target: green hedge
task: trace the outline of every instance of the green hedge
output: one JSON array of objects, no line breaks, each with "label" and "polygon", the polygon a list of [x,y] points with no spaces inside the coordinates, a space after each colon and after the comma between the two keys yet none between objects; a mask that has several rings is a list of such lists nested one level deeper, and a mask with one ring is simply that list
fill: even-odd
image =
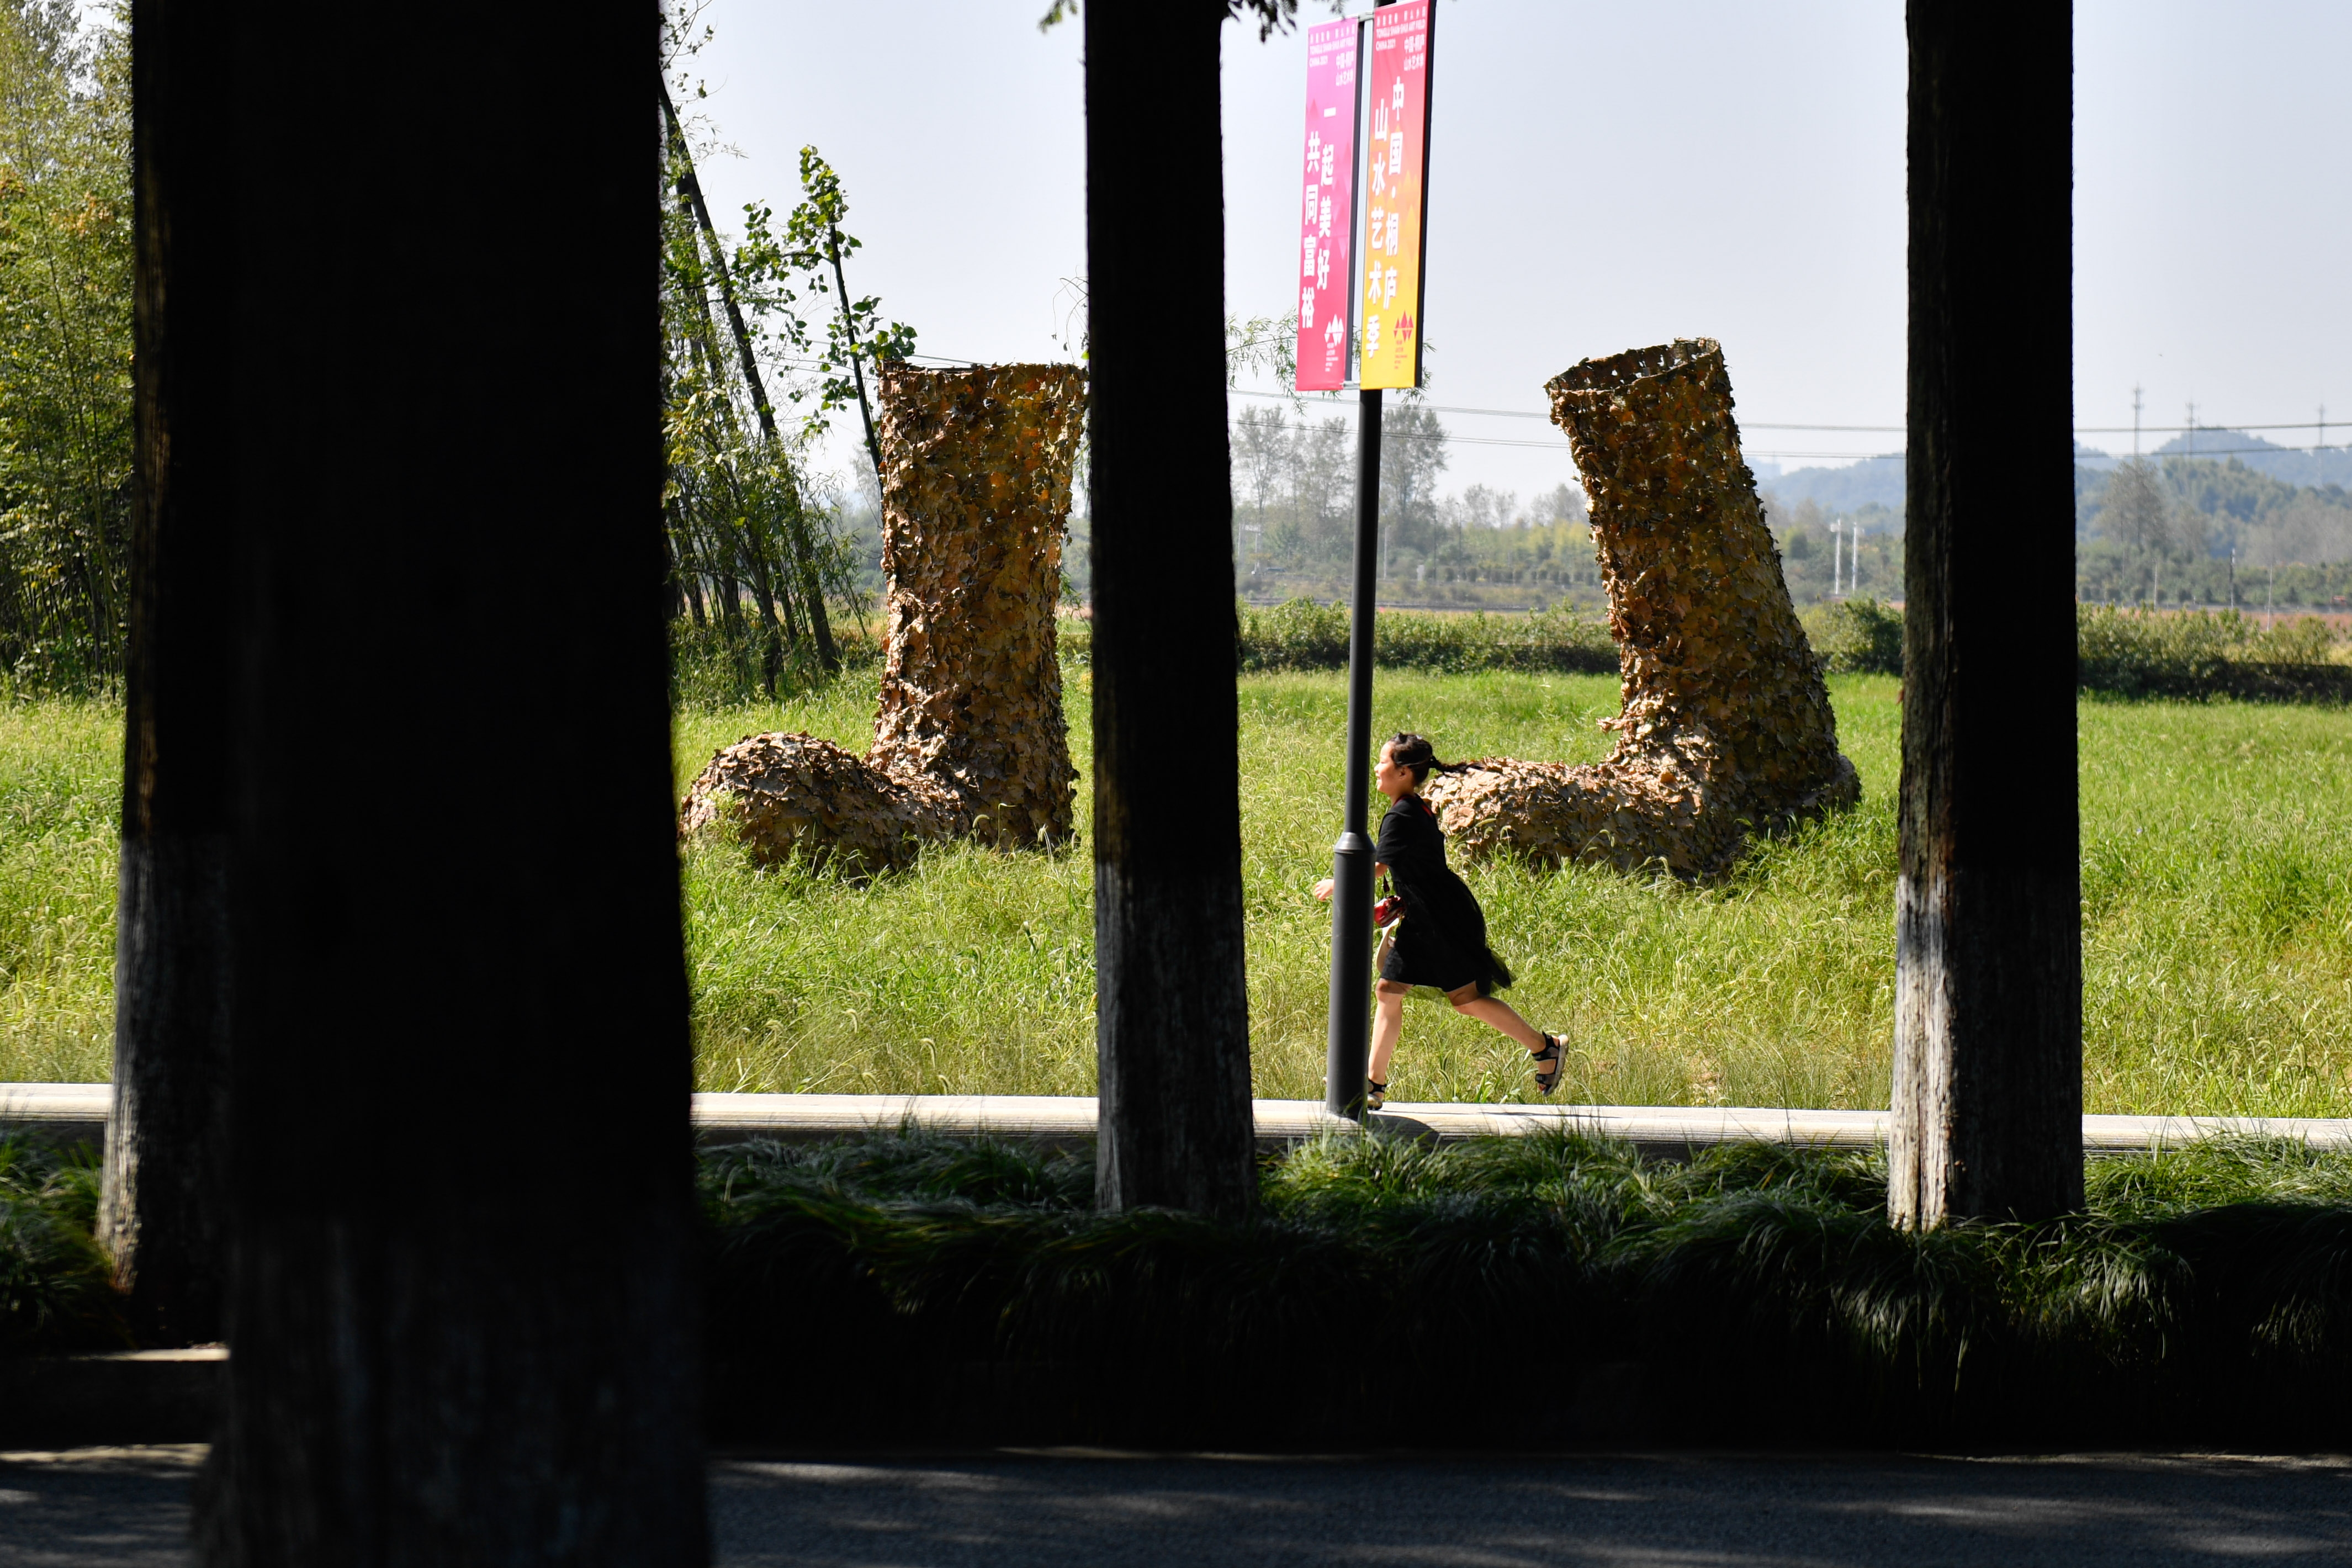
[{"label": "green hedge", "polygon": [[[1562,609],[1528,614],[1471,614],[1456,616],[1386,611],[1376,616],[1374,635],[1376,665],[1447,672],[1501,670],[1617,674],[1618,653],[1606,626]],[[1350,616],[1347,609],[1302,597],[1271,607],[1237,605],[1236,670],[1241,671],[1340,669],[1348,664]],[[1091,623],[1074,616],[1060,622],[1060,642],[1065,657],[1084,664],[1091,655]]]},{"label": "green hedge", "polygon": [[[2306,616],[2265,628],[2255,618],[2231,612],[2151,613],[2077,605],[2077,687],[2111,695],[2352,702],[2352,666],[2333,661],[2336,637],[2326,622]],[[1618,654],[1605,624],[1557,610],[1523,615],[1381,613],[1375,625],[1375,656],[1378,666],[1451,672],[1501,670],[1616,674]],[[1301,598],[1273,607],[1239,606],[1235,668],[1242,671],[1335,669],[1347,666],[1349,616],[1346,609]],[[1902,673],[1903,612],[1867,597],[1811,605],[1801,616],[1808,636],[1830,673]],[[1084,664],[1092,651],[1090,623],[1066,616],[1060,636],[1066,656]]]},{"label": "green hedge", "polygon": [[723,1440],[1501,1447],[1624,1439],[1645,1430],[1678,1442],[1839,1445],[2234,1443],[2331,1447],[2352,1432],[2352,1160],[2287,1142],[2217,1144],[2092,1165],[2086,1212],[2037,1225],[1961,1225],[1919,1235],[1887,1224],[1883,1158],[1765,1145],[1723,1147],[1683,1166],[1646,1164],[1631,1146],[1561,1132],[1433,1147],[1391,1136],[1309,1144],[1265,1169],[1258,1215],[1237,1224],[1165,1211],[1097,1212],[1091,1155],[898,1135],[814,1148],[755,1145],[706,1157],[714,1436]]},{"label": "green hedge", "polygon": [[2080,605],[2077,616],[2077,683],[2083,689],[2118,696],[2225,697],[2264,700],[2343,701],[2352,699],[2352,667],[2331,661],[2336,637],[2326,621],[2308,616],[2281,621],[2271,627],[2238,612],[2156,614]]},{"label": "green hedge", "polygon": [[1903,619],[1901,610],[1882,605],[1874,598],[1859,597],[1817,605],[1807,610],[1801,618],[1813,649],[1823,657],[1827,669],[1833,673],[1876,673],[1900,675],[1903,658]]}]

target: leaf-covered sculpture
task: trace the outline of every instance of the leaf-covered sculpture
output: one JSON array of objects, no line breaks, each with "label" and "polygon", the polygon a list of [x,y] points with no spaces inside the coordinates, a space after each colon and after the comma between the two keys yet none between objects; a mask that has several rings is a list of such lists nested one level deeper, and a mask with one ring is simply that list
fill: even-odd
[{"label": "leaf-covered sculpture", "polygon": [[1797,619],[1740,446],[1721,347],[1711,340],[1681,341],[1580,363],[1548,383],[1554,419],[1567,433],[1585,482],[1620,659],[1623,709],[1603,725],[1620,735],[1611,757],[1590,766],[1488,758],[1432,779],[1425,795],[1452,841],[1472,858],[1508,853],[1541,862],[1601,861],[1626,868],[1659,862],[1684,879],[1719,876],[1738,858],[1749,835],[1856,801],[1859,778],[1840,749],[1822,668]]},{"label": "leaf-covered sculpture", "polygon": [[864,758],[809,735],[757,734],[719,751],[691,786],[681,809],[684,833],[728,822],[758,862],[777,863],[797,850],[816,863],[837,856],[870,871],[907,864],[925,842],[962,836],[1009,847],[1038,846],[1072,834],[1074,770],[1068,751],[1054,622],[1073,464],[1085,410],[1085,374],[1070,365],[1017,365],[930,371],[894,363],[881,375],[887,655],[873,746]]}]

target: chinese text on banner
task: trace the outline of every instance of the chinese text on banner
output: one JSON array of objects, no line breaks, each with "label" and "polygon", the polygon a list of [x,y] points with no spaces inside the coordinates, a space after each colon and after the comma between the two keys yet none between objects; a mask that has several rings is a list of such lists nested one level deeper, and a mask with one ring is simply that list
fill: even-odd
[{"label": "chinese text on banner", "polygon": [[1309,27],[1306,132],[1301,183],[1297,387],[1300,390],[1338,390],[1347,380],[1349,353],[1349,297],[1353,217],[1354,139],[1358,89],[1359,22],[1348,19]]},{"label": "chinese text on banner", "polygon": [[1362,302],[1358,316],[1362,331],[1360,384],[1364,389],[1412,387],[1419,384],[1423,320],[1422,284],[1433,0],[1403,0],[1371,13],[1364,252],[1359,267]]}]

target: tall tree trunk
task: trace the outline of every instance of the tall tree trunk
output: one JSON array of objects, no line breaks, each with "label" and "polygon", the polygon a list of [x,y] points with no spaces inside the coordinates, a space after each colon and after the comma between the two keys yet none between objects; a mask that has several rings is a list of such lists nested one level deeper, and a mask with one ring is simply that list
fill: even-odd
[{"label": "tall tree trunk", "polygon": [[831,627],[818,558],[821,541],[819,530],[812,522],[795,477],[786,470],[786,479],[792,489],[786,524],[792,545],[792,558],[801,588],[822,668],[830,673],[841,668],[838,647]]},{"label": "tall tree trunk", "polygon": [[194,151],[220,138],[221,100],[205,85],[226,63],[199,9],[165,0],[140,0],[134,14],[135,347],[136,469],[131,538],[122,837],[118,914],[113,1114],[109,1123],[100,1226],[142,1343],[184,1344],[218,1339],[226,1255],[223,1210],[229,1066],[226,880],[230,808],[226,777],[230,635],[226,412],[229,392],[219,351],[236,280],[224,265],[222,179]]},{"label": "tall tree trunk", "polygon": [[879,446],[858,350],[852,303],[846,287],[837,227],[829,221],[826,227],[827,253],[835,281],[845,340],[861,412],[861,420],[870,460],[875,467],[877,487],[885,483]]},{"label": "tall tree trunk", "polygon": [[2067,6],[1911,0],[1910,47],[1910,293],[1901,862],[1890,1212],[1895,1222],[1925,1227],[1960,1218],[2049,1215],[2083,1201],[2079,861],[2071,554],[2011,549],[2011,538],[2067,539],[2071,530],[2071,15]]},{"label": "tall tree trunk", "polygon": [[1223,656],[1235,630],[1224,384],[1219,47],[1225,7],[1216,0],[1153,6],[1087,5],[1085,22],[1092,395],[1090,479],[1095,618],[1093,692],[1100,1200],[1108,1206],[1164,1205],[1228,1215],[1247,1210],[1255,1193],[1237,785],[1237,694]]},{"label": "tall tree trunk", "polygon": [[[230,924],[234,953],[227,1406],[199,1497],[199,1544],[212,1564],[698,1563],[705,1559],[687,1002],[667,752],[661,527],[656,156],[639,93],[656,46],[653,17],[632,4],[524,0],[470,17],[462,49],[440,28],[279,0],[168,0],[225,62],[199,80],[232,124],[180,150],[225,184],[222,265],[244,283],[205,380],[234,387]],[[598,763],[548,782],[491,853],[470,777],[528,710],[552,731],[597,736]],[[488,145],[535,147],[533,203],[518,205],[496,183],[457,177]],[[517,401],[499,379],[449,368],[529,359],[545,374],[541,395]],[[352,377],[350,336],[320,329],[357,300],[371,310],[367,375]],[[534,275],[544,310],[521,315],[483,277]],[[562,214],[564,265],[546,269],[547,213]],[[287,232],[316,241],[317,265],[285,267]],[[499,587],[528,575],[541,588],[519,602]]]}]

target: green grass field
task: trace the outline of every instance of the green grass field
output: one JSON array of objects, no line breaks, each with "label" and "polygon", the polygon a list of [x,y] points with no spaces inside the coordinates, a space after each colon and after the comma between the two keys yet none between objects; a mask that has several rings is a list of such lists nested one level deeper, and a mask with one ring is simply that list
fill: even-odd
[{"label": "green grass field", "polygon": [[[2094,1110],[2352,1115],[2352,715],[2336,708],[2085,700],[2081,709],[2087,1104]],[[1727,886],[1701,889],[1584,868],[1557,874],[1488,865],[1467,871],[1520,983],[1508,998],[1576,1043],[1564,1091],[1578,1101],[1884,1106],[1891,1023],[1897,709],[1890,678],[1833,677],[1843,741],[1865,782],[1858,810],[1759,848]],[[769,1090],[1086,1093],[1093,1089],[1090,865],[1084,846],[1054,858],[950,848],[867,887],[797,871],[755,872],[730,846],[689,850],[685,882],[702,1086]],[[0,709],[0,1079],[106,1076],[119,712],[60,703]],[[1328,926],[1307,889],[1328,870],[1341,763],[1343,678],[1317,672],[1242,679],[1245,879],[1256,1091],[1274,1098],[1319,1096]],[[1444,753],[1598,758],[1617,698],[1610,678],[1396,674],[1381,676],[1376,727],[1430,732]],[[1532,1093],[1517,1048],[1428,997],[1411,1003],[1392,1092],[1402,1100],[1492,1100]],[[674,742],[680,791],[715,748],[763,728],[804,729],[862,748],[871,731],[872,674],[804,702],[680,714]],[[1072,670],[1076,763],[1087,773],[1085,671]],[[2034,809],[2031,759],[2019,759],[2017,810]]]}]

